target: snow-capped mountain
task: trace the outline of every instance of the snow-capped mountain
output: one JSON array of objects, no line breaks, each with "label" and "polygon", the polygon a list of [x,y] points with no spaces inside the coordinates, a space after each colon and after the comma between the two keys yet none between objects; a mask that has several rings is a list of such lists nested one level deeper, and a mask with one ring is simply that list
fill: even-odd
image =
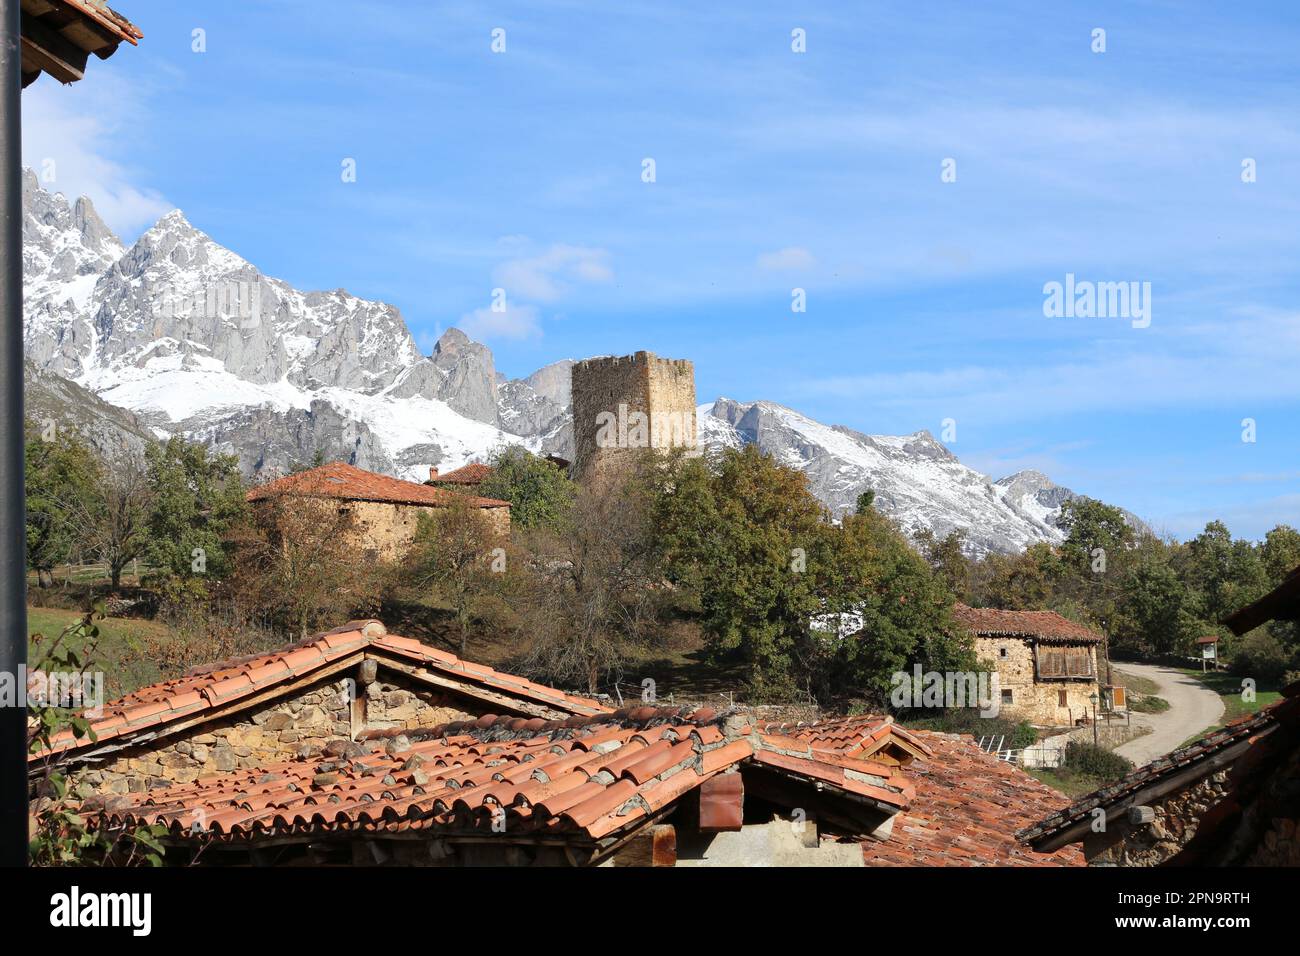
[{"label": "snow-capped mountain", "polygon": [[[429,356],[421,353],[397,308],[343,291],[304,292],[268,275],[192,226],[179,210],[166,215],[127,249],[99,218],[90,201],[46,192],[30,171],[25,179],[24,258],[26,351],[34,371],[28,380],[50,396],[43,406],[69,418],[80,386],[105,403],[83,427],[109,442],[119,427],[131,443],[148,429],[158,436],[177,433],[238,456],[246,474],[280,473],[317,455],[408,478],[423,479],[432,465],[446,471],[512,443],[571,459],[570,360],[550,364],[524,379],[508,380],[496,371],[491,351],[454,328],[443,334]],[[1075,494],[1032,471],[994,481],[964,465],[926,431],[907,436],[868,435],[840,426],[826,426],[784,406],[762,401],[744,404],[723,398],[698,409],[699,438],[710,447],[752,443],[806,474],[812,491],[839,515],[853,508],[861,491],[874,490],[876,506],[909,533],[925,528],[940,536],[964,528],[972,553],[1017,551],[1037,541],[1060,541],[1059,506]],[[107,412],[115,406],[134,414],[114,418]]]},{"label": "snow-capped mountain", "polygon": [[529,381],[500,382],[489,350],[453,328],[442,336],[430,356],[421,354],[397,308],[340,291],[304,292],[268,276],[191,225],[180,211],[169,212],[128,249],[103,224],[86,198],[71,204],[61,195],[45,191],[30,171],[25,178],[25,333],[27,357],[40,369],[61,375],[135,414],[159,434],[181,433],[237,454],[247,472],[280,471],[317,453],[409,477],[424,477],[430,465],[452,469],[505,443],[522,443],[538,451],[564,453],[571,439],[549,380],[540,393]]},{"label": "snow-capped mountain", "polygon": [[[842,426],[827,426],[782,405],[762,401],[744,404],[723,398],[696,411],[701,441],[710,447],[756,444],[784,464],[804,472],[811,490],[838,515],[852,512],[861,493],[869,489],[875,492],[875,508],[890,516],[906,533],[926,528],[941,538],[953,530],[964,529],[971,553],[1018,551],[1037,541],[1060,541],[1064,536],[1053,521],[1060,508],[1029,507],[1028,487],[1022,473],[997,482],[966,466],[925,430],[906,436],[867,435]],[[1063,500],[1076,495],[1043,479]]]}]

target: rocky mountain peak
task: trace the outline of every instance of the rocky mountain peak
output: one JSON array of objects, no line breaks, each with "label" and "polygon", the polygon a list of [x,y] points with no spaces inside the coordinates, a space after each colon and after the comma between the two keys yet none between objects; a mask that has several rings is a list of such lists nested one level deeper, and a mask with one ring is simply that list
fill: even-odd
[{"label": "rocky mountain peak", "polygon": [[[431,465],[450,470],[508,443],[572,458],[571,360],[551,363],[523,379],[507,380],[496,372],[492,350],[453,327],[440,336],[430,355],[422,355],[397,308],[344,291],[302,291],[263,272],[192,225],[178,208],[164,216],[127,251],[85,199],[74,202],[44,189],[30,170],[24,176],[25,343],[33,374],[54,409],[74,406],[77,392],[57,387],[69,378],[107,404],[85,426],[98,434],[180,434],[238,456],[245,471],[280,473],[319,454],[374,470],[422,480]],[[1061,540],[1055,518],[1070,492],[1036,472],[1022,472],[997,482],[966,466],[927,430],[901,436],[869,434],[819,421],[776,402],[721,399],[696,409],[700,440],[708,447],[756,445],[781,463],[804,473],[809,487],[837,516],[852,510],[861,491],[872,489],[877,507],[909,534],[925,528],[940,536],[962,528],[973,552],[1016,551],[1036,541]],[[110,406],[129,410],[139,417],[113,421]]]}]

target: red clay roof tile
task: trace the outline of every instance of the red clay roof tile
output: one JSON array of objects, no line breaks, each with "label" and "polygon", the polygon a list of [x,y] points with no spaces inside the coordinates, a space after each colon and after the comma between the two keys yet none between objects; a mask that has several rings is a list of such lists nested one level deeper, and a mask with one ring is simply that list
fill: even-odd
[{"label": "red clay roof tile", "polygon": [[445,507],[454,502],[465,502],[476,508],[508,508],[510,502],[461,494],[419,483],[406,481],[363,470],[342,462],[333,462],[315,468],[284,476],[252,489],[245,495],[250,503],[285,495],[350,500],[358,500],[432,507]]},{"label": "red clay roof tile", "polygon": [[1052,611],[1025,611],[970,607],[963,604],[957,604],[954,608],[954,618],[963,627],[977,635],[986,636],[1010,636],[1036,638],[1047,643],[1101,643],[1101,635]]}]

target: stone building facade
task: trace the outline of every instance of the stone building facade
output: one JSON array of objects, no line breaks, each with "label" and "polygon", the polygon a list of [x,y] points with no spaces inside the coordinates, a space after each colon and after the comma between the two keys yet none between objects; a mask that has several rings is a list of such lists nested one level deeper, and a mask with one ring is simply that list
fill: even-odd
[{"label": "stone building facade", "polygon": [[953,613],[957,623],[973,635],[976,656],[997,671],[1000,694],[1001,715],[1045,727],[1072,727],[1084,719],[1092,720],[1094,694],[1100,696],[1098,648],[1102,645],[1102,636],[1051,611],[1013,611],[956,605]]},{"label": "stone building facade", "polygon": [[474,509],[495,535],[507,536],[510,529],[510,504],[506,502],[393,478],[335,462],[279,479],[251,490],[247,497],[255,512],[270,522],[273,509],[292,506],[319,510],[322,521],[332,522],[336,515],[347,517],[346,531],[358,551],[385,562],[400,561],[405,557],[415,536],[420,518],[427,515],[435,519],[454,503],[463,503]]},{"label": "stone building facade", "polygon": [[1094,647],[1079,645],[1079,653],[1090,662],[1090,676],[1052,679],[1038,677],[1037,648],[1031,639],[1008,636],[976,636],[975,649],[979,659],[993,664],[998,675],[1001,698],[1000,715],[1046,727],[1068,727],[1093,714],[1090,695],[1098,693],[1097,671]]},{"label": "stone building facade", "polygon": [[591,358],[574,364],[571,372],[575,446],[574,476],[584,478],[613,472],[637,449],[698,448],[693,364],[687,360],[664,359],[644,350],[629,356]]}]

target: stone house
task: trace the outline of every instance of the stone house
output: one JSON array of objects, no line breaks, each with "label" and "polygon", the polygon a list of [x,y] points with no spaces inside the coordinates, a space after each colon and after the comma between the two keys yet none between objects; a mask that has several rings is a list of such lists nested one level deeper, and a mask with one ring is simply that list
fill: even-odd
[{"label": "stone house", "polygon": [[353,740],[370,731],[405,731],[458,720],[475,720],[488,714],[547,719],[607,713],[607,706],[470,662],[413,640],[389,634],[379,621],[358,621],[267,654],[210,664],[169,681],[141,688],[108,705],[89,721],[97,740],[77,740],[66,732],[52,741],[50,749],[30,758],[31,773],[38,776],[46,761],[59,760],[96,792],[108,794],[140,793],[195,781],[208,774],[251,769],[284,759],[318,756],[329,739]]},{"label": "stone house", "polygon": [[429,478],[424,484],[436,487],[443,487],[453,490],[472,492],[496,470],[490,465],[479,462],[471,462],[463,466],[448,472],[440,472],[437,467],[430,467]]},{"label": "stone house", "polygon": [[436,514],[454,501],[463,501],[480,513],[495,533],[506,536],[510,527],[510,506],[508,502],[469,495],[369,472],[342,462],[335,462],[279,478],[248,491],[247,499],[255,510],[271,508],[272,503],[289,498],[310,503],[312,507],[333,509],[351,515],[357,548],[383,561],[398,561],[404,556],[414,538],[421,515]]},{"label": "stone house", "polygon": [[[1300,681],[1283,688],[1281,699],[1127,775],[1123,780],[1086,796],[1019,833],[1018,838],[1038,851],[1055,852],[1071,843],[1080,843],[1090,866],[1201,866],[1230,865],[1300,866]],[[1300,621],[1300,571],[1298,567],[1273,591],[1229,616],[1223,623],[1238,636],[1274,620]]]},{"label": "stone house", "polygon": [[977,658],[996,666],[999,682],[1002,715],[1046,727],[1072,726],[1093,717],[1092,695],[1100,695],[1097,651],[1103,640],[1102,636],[1051,611],[1013,611],[969,607],[958,603],[953,614],[959,625],[974,635]]}]

